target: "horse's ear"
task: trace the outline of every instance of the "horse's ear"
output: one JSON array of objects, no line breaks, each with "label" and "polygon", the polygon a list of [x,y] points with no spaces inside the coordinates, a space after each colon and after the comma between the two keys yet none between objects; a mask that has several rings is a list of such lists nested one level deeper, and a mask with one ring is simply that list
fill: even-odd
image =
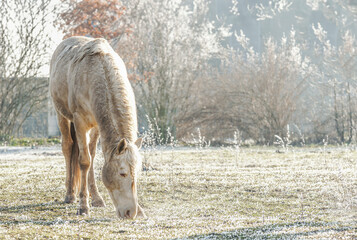
[{"label": "horse's ear", "polygon": [[123,153],[127,146],[127,143],[125,139],[124,138],[120,140],[118,147],[118,152],[119,154]]},{"label": "horse's ear", "polygon": [[143,140],[142,136],[141,138],[138,138],[135,142],[135,144],[138,148],[139,150],[141,148]]}]

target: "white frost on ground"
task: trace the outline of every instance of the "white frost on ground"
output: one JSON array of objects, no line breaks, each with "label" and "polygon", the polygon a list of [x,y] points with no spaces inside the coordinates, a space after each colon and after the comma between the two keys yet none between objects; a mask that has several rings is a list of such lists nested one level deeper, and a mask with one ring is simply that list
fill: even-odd
[{"label": "white frost on ground", "polygon": [[184,148],[142,149],[143,161],[143,171],[139,179],[138,196],[150,219],[131,221],[120,221],[116,219],[110,199],[100,179],[103,156],[98,148],[95,163],[97,183],[107,204],[106,208],[98,209],[92,208],[89,218],[82,218],[76,215],[77,204],[63,205],[62,200],[64,192],[65,164],[60,145],[46,147],[14,147],[0,148],[0,236],[16,237],[35,236],[39,233],[50,238],[80,238],[111,239],[121,237],[128,239],[165,239],[179,237],[179,239],[235,239],[246,236],[250,239],[283,238],[289,239],[298,238],[320,238],[350,239],[355,236],[356,216],[356,166],[357,152],[347,148],[330,149],[314,148],[297,148],[285,153],[275,152],[273,148],[252,148],[232,149],[226,148],[192,149]]},{"label": "white frost on ground", "polygon": [[29,159],[33,160],[38,159],[42,159],[49,156],[63,156],[62,153],[61,146],[59,145],[53,145],[55,146],[35,147],[15,147],[1,146],[0,149],[0,160],[6,160],[11,159],[18,160]]}]

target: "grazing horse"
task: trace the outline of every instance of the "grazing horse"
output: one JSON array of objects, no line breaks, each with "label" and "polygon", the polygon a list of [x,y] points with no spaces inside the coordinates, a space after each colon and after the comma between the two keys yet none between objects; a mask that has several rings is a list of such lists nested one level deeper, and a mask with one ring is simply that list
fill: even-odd
[{"label": "grazing horse", "polygon": [[89,207],[88,198],[90,193],[92,200],[92,206],[97,207],[105,206],[104,202],[98,191],[95,181],[93,165],[98,138],[100,136],[105,163],[102,169],[102,178],[115,207],[117,216],[123,218],[134,218],[144,213],[137,200],[137,174],[141,166],[141,158],[139,151],[142,142],[142,138],[137,139],[137,120],[135,100],[132,88],[128,80],[125,66],[122,60],[114,51],[106,40],[83,37],[71,37],[60,43],[52,56],[50,68],[50,92],[57,114],[59,126],[62,136],[62,149],[66,163],[66,192],[65,203],[71,203],[75,201],[79,189],[79,214],[89,214]]}]

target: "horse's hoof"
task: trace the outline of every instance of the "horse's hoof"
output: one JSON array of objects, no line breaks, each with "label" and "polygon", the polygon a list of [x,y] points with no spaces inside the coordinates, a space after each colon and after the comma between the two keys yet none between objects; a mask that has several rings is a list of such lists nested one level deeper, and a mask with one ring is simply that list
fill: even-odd
[{"label": "horse's hoof", "polygon": [[89,209],[87,208],[79,208],[77,212],[77,215],[89,215]]},{"label": "horse's hoof", "polygon": [[74,203],[76,199],[75,196],[67,195],[65,198],[64,202],[67,203]]},{"label": "horse's hoof", "polygon": [[93,207],[104,207],[106,206],[102,198],[98,197],[100,198],[98,198],[94,200],[93,199],[91,203]]}]

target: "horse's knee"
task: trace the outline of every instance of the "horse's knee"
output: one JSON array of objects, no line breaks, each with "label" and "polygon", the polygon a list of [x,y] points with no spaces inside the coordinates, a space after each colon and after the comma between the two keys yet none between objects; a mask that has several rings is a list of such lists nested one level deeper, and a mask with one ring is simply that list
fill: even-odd
[{"label": "horse's knee", "polygon": [[85,161],[81,161],[80,164],[80,169],[83,171],[88,171],[88,170],[90,166],[90,162]]},{"label": "horse's knee", "polygon": [[88,170],[91,164],[90,161],[90,157],[87,155],[85,155],[81,154],[79,160],[80,169],[83,170]]}]

